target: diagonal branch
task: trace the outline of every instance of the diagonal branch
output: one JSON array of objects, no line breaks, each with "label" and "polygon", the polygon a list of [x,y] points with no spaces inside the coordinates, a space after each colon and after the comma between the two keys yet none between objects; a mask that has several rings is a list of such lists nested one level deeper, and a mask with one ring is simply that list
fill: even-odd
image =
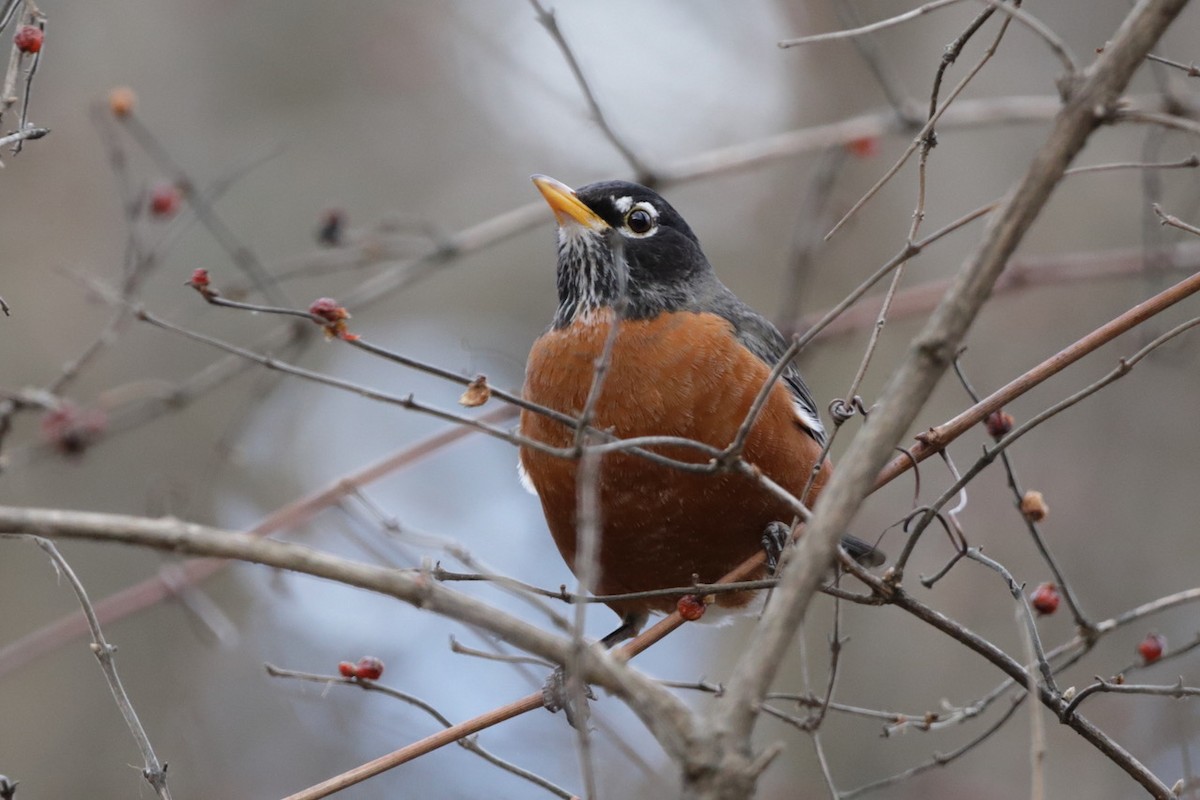
[{"label": "diagonal branch", "polygon": [[[828,564],[833,561],[838,537],[845,531],[875,483],[876,476],[954,358],[958,348],[1007,261],[1092,131],[1107,119],[1119,95],[1146,54],[1185,4],[1187,0],[1142,0],[1132,10],[1106,49],[1067,89],[1067,99],[1049,135],[1018,184],[990,220],[981,243],[965,265],[923,331],[913,341],[881,397],[878,409],[863,427],[822,494],[791,569],[786,570],[754,638],[735,667],[725,696],[718,701],[706,726],[712,746],[696,756],[707,761],[700,769],[686,771],[687,778],[700,797],[720,797],[734,785],[754,784],[749,738],[757,717],[756,711],[779,667]],[[742,774],[716,769],[733,759]]]},{"label": "diagonal branch", "polygon": [[553,634],[487,604],[438,584],[426,572],[386,568],[336,557],[310,548],[168,518],[153,519],[125,515],[0,506],[0,533],[31,534],[49,539],[75,539],[130,544],[170,552],[238,560],[294,571],[391,596],[415,606],[494,633],[519,648],[562,664],[574,656],[582,677],[622,697],[672,756],[682,760],[692,736],[694,714],[670,692],[642,674],[629,668],[597,645],[574,654],[571,639]]}]

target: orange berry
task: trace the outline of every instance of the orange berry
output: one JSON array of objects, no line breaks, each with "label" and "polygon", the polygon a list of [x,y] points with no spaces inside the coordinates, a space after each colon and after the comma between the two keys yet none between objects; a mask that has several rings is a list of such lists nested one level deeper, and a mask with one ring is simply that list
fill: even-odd
[{"label": "orange berry", "polygon": [[136,105],[136,95],[130,87],[124,86],[112,88],[108,96],[109,109],[116,117],[125,117],[132,114]]}]

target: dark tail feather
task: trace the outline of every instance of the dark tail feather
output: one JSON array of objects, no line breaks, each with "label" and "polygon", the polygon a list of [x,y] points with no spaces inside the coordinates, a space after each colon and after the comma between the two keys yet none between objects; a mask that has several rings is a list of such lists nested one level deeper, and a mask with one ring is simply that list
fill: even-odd
[{"label": "dark tail feather", "polygon": [[841,540],[840,544],[855,561],[865,567],[875,567],[881,565],[887,557],[882,551],[865,541],[850,535],[844,535]]}]

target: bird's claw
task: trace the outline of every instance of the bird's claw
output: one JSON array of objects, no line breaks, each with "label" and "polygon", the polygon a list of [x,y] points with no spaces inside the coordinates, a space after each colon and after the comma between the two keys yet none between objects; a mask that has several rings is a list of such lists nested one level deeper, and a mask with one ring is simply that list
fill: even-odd
[{"label": "bird's claw", "polygon": [[784,550],[791,537],[791,527],[784,523],[776,521],[768,524],[761,538],[762,546],[766,554],[766,566],[769,574],[776,574]]},{"label": "bird's claw", "polygon": [[559,667],[552,672],[543,685],[542,694],[544,707],[553,714],[562,709],[570,726],[578,728],[581,723],[585,725],[589,714],[588,701],[597,699],[591,687],[584,683],[581,692],[573,692],[563,667]]}]

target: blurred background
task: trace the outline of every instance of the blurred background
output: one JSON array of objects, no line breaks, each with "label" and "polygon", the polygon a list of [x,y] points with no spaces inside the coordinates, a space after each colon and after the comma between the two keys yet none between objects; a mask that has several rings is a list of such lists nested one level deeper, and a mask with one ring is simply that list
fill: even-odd
[{"label": "blurred background", "polygon": [[[93,342],[116,312],[88,284],[119,285],[133,221],[139,242],[171,242],[138,289],[148,309],[181,326],[252,346],[285,324],[277,318],[208,307],[183,285],[195,268],[208,268],[218,289],[245,287],[246,277],[187,205],[163,220],[141,213],[154,186],[178,179],[122,131],[117,133],[127,164],[117,175],[93,110],[120,84],[137,92],[136,118],[198,187],[221,186],[214,213],[274,276],[291,306],[354,295],[378,280],[403,285],[351,308],[353,332],[408,355],[509,388],[520,387],[526,353],[555,310],[553,222],[527,178],[538,171],[575,185],[634,173],[596,125],[561,53],[525,1],[316,3],[312,0],[67,3],[43,0],[47,33],[30,100],[30,122],[52,129],[0,171],[0,292],[13,311],[0,321],[0,390],[46,387]],[[912,163],[827,244],[819,238],[902,153],[912,134],[873,135],[890,106],[878,79],[850,41],[779,50],[777,40],[879,19],[916,5],[882,0],[846,3],[767,0],[642,3],[557,3],[558,21],[613,128],[651,169],[668,178],[701,155],[787,131],[878,113],[821,147],[661,188],[698,234],[725,283],[784,327],[832,305],[905,244],[917,195]],[[300,576],[236,565],[186,593],[107,624],[123,679],[179,797],[282,797],[431,733],[439,726],[419,710],[375,694],[267,677],[262,663],[326,674],[366,653],[386,661],[385,681],[460,721],[533,691],[546,672],[452,654],[448,637],[487,650],[477,632],[389,600]],[[3,446],[2,503],[178,517],[245,530],[274,510],[443,430],[446,424],[331,389],[251,369],[158,415],[146,410],[220,358],[220,352],[142,323],[128,322],[62,393],[108,420],[81,455],[59,454],[38,410],[19,413]],[[1196,584],[1200,373],[1193,333],[1012,449],[1021,482],[1044,493],[1051,510],[1042,530],[1093,621]],[[19,798],[144,796],[137,752],[83,638],[34,654],[26,638],[78,607],[70,590],[32,543],[0,540],[0,771],[22,782]],[[537,501],[517,485],[514,448],[476,434],[366,486],[362,495],[276,536],[368,562],[409,567],[427,558],[461,569],[445,546],[455,542],[488,568],[548,588],[575,584],[547,536]],[[916,715],[972,703],[999,684],[1001,673],[965,649],[894,609],[844,608],[838,701]],[[1010,292],[992,300],[972,333],[963,365],[978,389],[987,393],[1185,273],[1161,269]],[[1148,215],[1153,200],[1195,224],[1199,190],[1193,172],[1123,170],[1068,178],[1023,246],[1020,258],[1137,249],[1180,241]],[[1043,120],[944,126],[929,162],[926,233],[1001,195],[1019,178],[1048,127]],[[1004,698],[981,717],[941,731],[880,738],[881,721],[832,714],[821,735],[836,785],[847,790],[958,748],[1000,718]],[[1103,695],[1083,710],[1169,784],[1189,773],[1200,725],[1194,703]],[[993,737],[954,763],[877,791],[877,797],[1008,797],[1028,790],[1029,720],[1025,707]],[[345,798],[550,796],[458,748],[447,748],[346,791]],[[656,744],[618,700],[595,703],[601,797],[668,797],[678,778]],[[921,114],[942,52],[980,10],[962,3],[873,38],[880,68]],[[1048,579],[998,468],[973,483],[962,519],[968,537],[1030,587]],[[1019,657],[1022,647],[1011,597],[997,575],[963,562],[933,589],[913,592]],[[482,733],[485,747],[577,793],[583,792],[574,738],[561,715],[536,712]],[[1020,97],[1052,114],[1061,66],[1038,38],[1016,25],[963,100]],[[307,367],[453,409],[461,388],[313,337],[285,354]],[[727,627],[689,625],[635,663],[661,679],[721,681],[754,625],[748,618]],[[1136,785],[1077,736],[1048,718],[1048,795],[1100,798],[1137,797]],[[1194,298],[1031,392],[1009,409],[1020,421],[1094,380],[1157,333],[1200,309]],[[96,601],[179,562],[130,548],[65,542],[61,548]],[[1080,685],[1136,663],[1135,644],[1153,627],[1176,646],[1196,638],[1195,610],[1185,606],[1114,633],[1060,681]],[[763,719],[759,739],[787,744],[761,785],[761,798],[828,797],[807,733]],[[1129,4],[1052,1],[1030,6],[1086,63],[1117,27]],[[1196,149],[1196,140],[1129,125],[1099,131],[1079,163],[1180,160]],[[850,385],[869,332],[865,326],[807,348],[801,363],[822,408]],[[777,687],[797,691],[824,688],[833,605],[820,599]],[[908,267],[906,287],[949,276],[979,238],[978,222],[933,246]],[[869,406],[923,316],[889,323],[861,392]],[[911,508],[909,477],[871,499],[854,532],[872,539]],[[917,431],[951,417],[970,401],[949,377],[919,419]],[[1181,18],[1156,51],[1188,64],[1200,25],[1195,12]],[[412,262],[461,231],[506,231],[458,256]],[[1198,682],[1200,661],[1188,655],[1136,676],[1148,683]],[[934,573],[953,552],[943,537],[927,536],[908,575]],[[1130,92],[1191,91],[1182,74],[1142,70]],[[537,623],[545,619],[523,602],[485,586],[456,586]],[[978,59],[998,27],[993,19],[948,73],[947,90]],[[343,246],[322,249],[314,234],[331,208],[345,214]],[[1074,634],[1066,609],[1038,623],[1048,647]],[[934,498],[951,479],[942,464],[922,466],[923,497]],[[963,468],[988,438],[980,429],[951,448]],[[591,608],[589,632],[602,636],[617,621],[605,607]],[[797,246],[815,245],[799,269]]]}]

